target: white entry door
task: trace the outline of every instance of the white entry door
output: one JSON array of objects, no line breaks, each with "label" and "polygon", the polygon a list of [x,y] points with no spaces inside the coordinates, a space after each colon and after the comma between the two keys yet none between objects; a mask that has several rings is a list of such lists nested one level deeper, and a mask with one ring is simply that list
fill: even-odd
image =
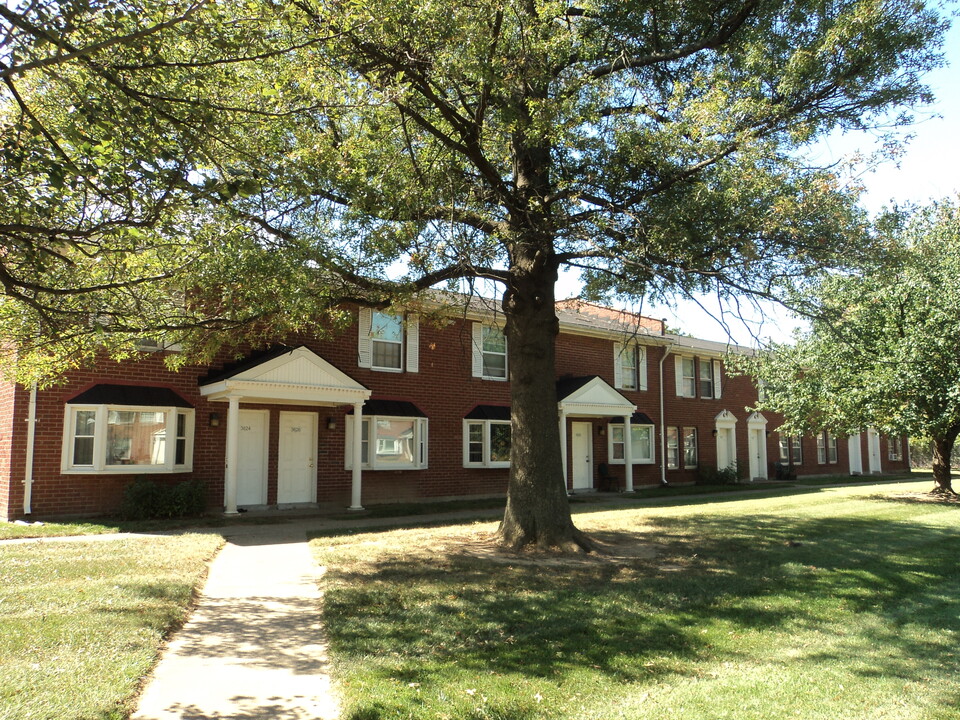
[{"label": "white entry door", "polygon": [[881,467],[880,446],[880,437],[876,430],[868,427],[867,432],[868,460],[870,474],[880,474],[882,471]]},{"label": "white entry door", "polygon": [[863,471],[861,444],[861,435],[858,434],[849,436],[848,441],[849,471],[851,475],[861,475]]},{"label": "white entry door", "polygon": [[764,427],[750,428],[748,432],[748,439],[750,459],[750,465],[749,470],[751,480],[756,480],[767,481],[767,466],[766,435]]},{"label": "white entry door", "polygon": [[241,410],[239,416],[239,438],[237,480],[237,506],[265,505],[267,500],[268,436],[269,410]]},{"label": "white entry door", "polygon": [[737,460],[734,429],[730,427],[718,427],[716,439],[717,447],[717,468],[722,470],[734,466]]},{"label": "white entry door", "polygon": [[571,424],[572,482],[572,488],[576,490],[593,489],[592,429],[592,423],[574,422]]},{"label": "white entry door", "polygon": [[278,476],[277,504],[316,502],[316,481],[317,417],[316,413],[293,412],[281,412],[279,423]]}]

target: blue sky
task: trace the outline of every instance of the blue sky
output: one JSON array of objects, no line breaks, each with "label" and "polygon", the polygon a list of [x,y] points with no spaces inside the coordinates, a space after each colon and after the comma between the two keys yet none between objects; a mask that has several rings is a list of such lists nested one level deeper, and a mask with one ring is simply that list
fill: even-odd
[{"label": "blue sky", "polygon": [[[960,194],[960,20],[955,19],[944,46],[947,66],[930,73],[925,79],[935,94],[936,103],[914,112],[915,124],[901,131],[901,137],[912,136],[898,163],[888,162],[861,177],[867,189],[861,203],[872,214],[891,204],[922,204]],[[788,340],[796,323],[784,313],[768,307],[761,315],[744,306],[743,310],[752,318],[747,326],[740,321],[733,310],[719,308],[715,302],[704,299],[708,312],[691,302],[680,302],[676,308],[645,305],[640,309],[644,315],[666,318],[669,325],[700,338],[725,342],[730,341],[754,347],[759,339]],[[874,149],[878,138],[875,134],[834,135],[819,145],[814,157],[827,162],[859,150],[866,153]],[[562,287],[557,294],[563,295]]]}]

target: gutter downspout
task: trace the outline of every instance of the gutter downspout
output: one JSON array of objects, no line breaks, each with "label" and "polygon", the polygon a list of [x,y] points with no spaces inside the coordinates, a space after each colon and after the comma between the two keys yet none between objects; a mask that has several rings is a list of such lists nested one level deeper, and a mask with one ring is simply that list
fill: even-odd
[{"label": "gutter downspout", "polygon": [[672,350],[673,344],[665,345],[665,350],[659,362],[659,393],[661,436],[661,458],[660,465],[661,477],[660,482],[662,487],[668,485],[666,477],[666,433],[664,395],[664,363]]},{"label": "gutter downspout", "polygon": [[37,421],[37,385],[35,381],[31,386],[27,423],[27,438],[25,463],[23,509],[24,515],[30,515],[32,511],[32,494],[35,439],[35,433]]}]

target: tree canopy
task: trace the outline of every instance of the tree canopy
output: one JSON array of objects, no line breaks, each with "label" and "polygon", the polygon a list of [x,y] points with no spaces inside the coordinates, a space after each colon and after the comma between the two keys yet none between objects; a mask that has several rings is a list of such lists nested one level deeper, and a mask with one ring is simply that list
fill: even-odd
[{"label": "tree canopy", "polygon": [[387,304],[443,282],[489,279],[502,286],[514,416],[507,541],[564,544],[574,535],[560,475],[559,432],[533,432],[556,426],[553,345],[556,329],[554,287],[560,267],[582,270],[589,294],[660,298],[708,288],[773,297],[819,268],[843,266],[869,240],[855,195],[831,169],[811,167],[803,158],[803,146],[832,130],[871,127],[929,98],[920,76],[936,64],[945,21],[914,0],[699,0],[670,4],[635,1],[485,0],[441,5],[430,0],[257,0],[230,4],[101,0],[77,5],[50,0],[0,11],[7,29],[3,113],[3,217],[5,302],[0,325],[19,347],[19,367],[49,369],[104,351],[129,352],[132,338],[157,329],[200,356],[226,341],[259,341],[268,334],[315,326],[345,298]]},{"label": "tree canopy", "polygon": [[839,433],[857,433],[870,425],[890,434],[911,434],[934,439],[934,477],[940,490],[951,491],[950,453],[960,430],[960,243],[960,199],[938,202],[904,217],[887,217],[880,225],[889,242],[887,262],[867,267],[858,273],[830,275],[820,279],[804,298],[816,317],[809,332],[801,335],[795,345],[779,345],[755,361],[754,369],[765,389],[763,406],[784,414],[786,431],[799,433],[829,430]]}]

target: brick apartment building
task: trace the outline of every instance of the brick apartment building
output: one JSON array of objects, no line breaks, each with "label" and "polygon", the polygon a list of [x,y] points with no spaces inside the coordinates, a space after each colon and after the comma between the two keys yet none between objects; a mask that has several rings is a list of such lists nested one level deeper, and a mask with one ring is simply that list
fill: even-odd
[{"label": "brick apartment building", "polygon": [[[13,384],[0,386],[0,519],[110,514],[118,509],[125,486],[143,476],[173,482],[194,477],[205,482],[209,507],[235,512],[237,508],[313,504],[358,508],[366,504],[505,494],[509,464],[509,384],[505,341],[493,306],[475,300],[468,306],[444,315],[353,308],[354,324],[335,336],[322,339],[299,337],[236,361],[169,371],[159,349],[127,363],[103,362],[93,368],[71,372],[61,384],[41,391]],[[573,493],[694,482],[702,469],[735,466],[743,479],[773,479],[777,463],[790,463],[798,475],[896,472],[909,468],[905,438],[882,438],[869,429],[854,437],[786,438],[776,432],[781,418],[752,412],[757,392],[750,378],[726,374],[725,356],[743,349],[668,333],[660,321],[577,301],[559,302],[560,333],[556,341],[558,410],[567,486]]]}]

